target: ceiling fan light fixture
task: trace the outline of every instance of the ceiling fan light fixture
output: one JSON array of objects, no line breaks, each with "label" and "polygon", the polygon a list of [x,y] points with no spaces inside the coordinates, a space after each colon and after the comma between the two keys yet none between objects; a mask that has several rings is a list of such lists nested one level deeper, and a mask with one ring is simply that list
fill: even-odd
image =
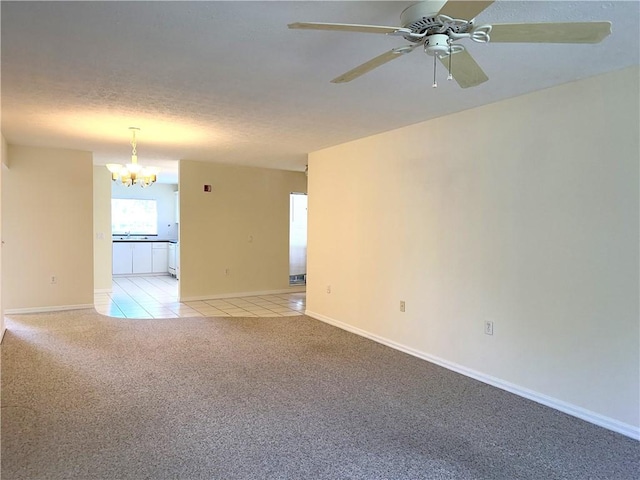
[{"label": "ceiling fan light fixture", "polygon": [[424,47],[425,53],[431,56],[444,56],[448,54],[450,49],[450,40],[447,34],[435,34],[428,37],[425,42]]}]

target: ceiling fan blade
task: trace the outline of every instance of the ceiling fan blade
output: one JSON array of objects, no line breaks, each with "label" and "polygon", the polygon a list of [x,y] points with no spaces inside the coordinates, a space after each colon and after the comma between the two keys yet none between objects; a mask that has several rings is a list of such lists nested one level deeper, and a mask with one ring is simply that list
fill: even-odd
[{"label": "ceiling fan blade", "polygon": [[344,31],[366,33],[389,34],[410,34],[411,30],[400,27],[350,24],[328,23],[302,22],[297,22],[287,25],[291,29],[321,30],[338,31]]},{"label": "ceiling fan blade", "polygon": [[495,1],[485,1],[481,0],[473,1],[465,1],[449,0],[441,9],[438,13],[456,19],[470,20],[474,18],[493,3]]},{"label": "ceiling fan blade", "polygon": [[351,81],[372,70],[392,60],[412,51],[417,45],[407,45],[409,46],[400,47],[393,49],[378,56],[331,80],[331,83],[345,83]]},{"label": "ceiling fan blade", "polygon": [[497,43],[598,43],[611,33],[611,22],[603,22],[550,23],[493,24],[490,33],[490,42]]},{"label": "ceiling fan blade", "polygon": [[[451,63],[451,74],[461,88],[466,88],[476,86],[485,82],[489,79],[484,72],[469,53],[467,50],[463,50],[452,54]],[[447,68],[449,64],[449,56],[439,57],[439,59]]]}]

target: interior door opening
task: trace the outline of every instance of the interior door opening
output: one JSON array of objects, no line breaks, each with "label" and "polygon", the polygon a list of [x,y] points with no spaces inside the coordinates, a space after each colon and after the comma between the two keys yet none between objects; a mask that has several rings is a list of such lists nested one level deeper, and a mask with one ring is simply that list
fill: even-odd
[{"label": "interior door opening", "polygon": [[306,285],[307,241],[307,194],[303,193],[290,193],[290,224],[289,259],[289,281],[290,285]]}]

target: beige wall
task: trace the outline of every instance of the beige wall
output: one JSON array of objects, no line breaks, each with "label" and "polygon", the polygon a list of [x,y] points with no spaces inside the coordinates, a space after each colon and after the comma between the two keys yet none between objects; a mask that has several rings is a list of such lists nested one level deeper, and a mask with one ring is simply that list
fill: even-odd
[{"label": "beige wall", "polygon": [[6,140],[3,135],[2,138],[2,157],[1,161],[2,165],[8,168],[10,164],[9,163],[9,157],[7,151],[7,144]]},{"label": "beige wall", "polygon": [[[639,70],[632,68],[477,108],[310,154],[307,313],[377,339],[632,436],[638,436],[640,423],[639,272]],[[494,321],[494,336],[482,333],[486,320]],[[399,301],[406,300],[406,314],[399,311]]]},{"label": "beige wall", "polygon": [[[2,223],[1,219],[2,217],[2,174],[8,163],[8,157],[7,144],[4,136],[0,136],[1,140],[1,150],[0,173],[0,240],[3,240]],[[0,244],[0,341],[5,333],[4,310],[4,305],[2,297],[2,254],[4,249]]]},{"label": "beige wall", "polygon": [[93,255],[94,269],[94,289],[98,292],[111,291],[112,285],[112,262],[111,207],[111,196],[112,182],[110,172],[103,166],[93,166],[93,225],[94,251]]},{"label": "beige wall", "polygon": [[[306,176],[302,173],[258,168],[232,166],[185,160],[181,160],[179,170],[180,214],[179,234],[180,244],[180,299],[200,298],[228,294],[241,294],[289,289],[289,269],[289,193],[294,192],[306,192]],[[212,193],[205,193],[202,189],[205,184],[212,184]]]},{"label": "beige wall", "polygon": [[[69,307],[93,304],[93,248],[92,193],[93,177],[92,156],[90,152],[10,145],[7,149],[11,164],[2,177],[2,234],[5,241],[2,266],[4,310],[44,309],[62,306]],[[51,276],[56,276],[57,284],[51,284]]]}]

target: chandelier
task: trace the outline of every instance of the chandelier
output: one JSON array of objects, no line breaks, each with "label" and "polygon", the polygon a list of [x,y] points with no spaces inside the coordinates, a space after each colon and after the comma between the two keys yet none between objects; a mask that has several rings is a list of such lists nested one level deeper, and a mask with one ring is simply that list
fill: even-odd
[{"label": "chandelier", "polygon": [[154,167],[143,167],[137,163],[137,152],[136,131],[141,130],[136,127],[129,127],[132,133],[132,138],[131,142],[132,150],[131,163],[126,165],[116,164],[107,164],[106,167],[111,172],[113,181],[119,181],[124,185],[128,187],[134,184],[139,184],[143,189],[149,186],[156,182],[157,178],[158,169]]}]

